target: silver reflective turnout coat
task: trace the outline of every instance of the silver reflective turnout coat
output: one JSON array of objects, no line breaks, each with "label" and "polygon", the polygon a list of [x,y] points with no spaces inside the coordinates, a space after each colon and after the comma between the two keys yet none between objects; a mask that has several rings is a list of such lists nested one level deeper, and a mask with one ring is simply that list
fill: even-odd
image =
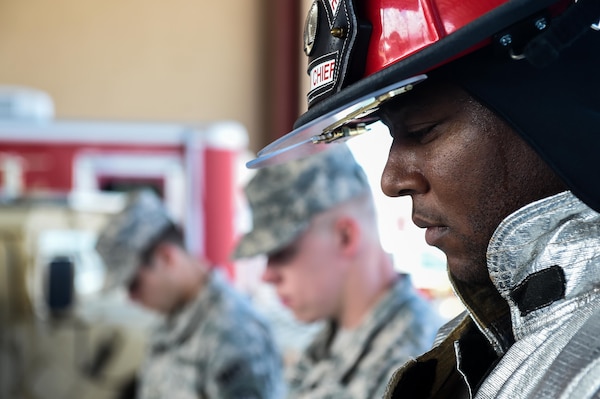
[{"label": "silver reflective turnout coat", "polygon": [[568,191],[528,205],[507,217],[497,229],[488,246],[488,268],[493,286],[476,287],[453,281],[456,291],[469,310],[441,329],[431,350],[395,372],[386,392],[386,398],[504,398],[508,399],[543,398],[600,398],[600,214],[590,209]]}]

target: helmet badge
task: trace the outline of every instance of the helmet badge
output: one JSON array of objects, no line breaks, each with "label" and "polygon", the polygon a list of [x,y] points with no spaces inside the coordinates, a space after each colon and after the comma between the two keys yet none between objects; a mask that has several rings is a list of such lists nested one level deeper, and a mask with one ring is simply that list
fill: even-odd
[{"label": "helmet badge", "polygon": [[316,39],[318,20],[318,8],[317,1],[315,0],[312,4],[306,19],[305,22],[303,37],[304,47],[304,53],[308,56],[312,53],[313,47]]}]

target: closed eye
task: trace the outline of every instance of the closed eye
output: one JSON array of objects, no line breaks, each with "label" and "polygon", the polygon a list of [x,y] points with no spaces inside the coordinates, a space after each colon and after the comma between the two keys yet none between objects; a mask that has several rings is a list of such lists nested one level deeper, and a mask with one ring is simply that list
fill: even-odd
[{"label": "closed eye", "polygon": [[439,130],[440,123],[423,123],[425,124],[412,125],[401,130],[401,133],[396,134],[392,136],[395,139],[401,141],[406,141],[407,143],[420,144],[425,144],[431,141],[436,137]]},{"label": "closed eye", "polygon": [[295,256],[297,252],[296,246],[292,245],[283,249],[273,252],[268,255],[268,261],[270,265],[282,265],[292,260]]},{"label": "closed eye", "polygon": [[438,124],[434,124],[415,130],[408,130],[406,134],[406,137],[410,139],[418,141],[422,141],[426,136],[434,130],[437,125]]}]

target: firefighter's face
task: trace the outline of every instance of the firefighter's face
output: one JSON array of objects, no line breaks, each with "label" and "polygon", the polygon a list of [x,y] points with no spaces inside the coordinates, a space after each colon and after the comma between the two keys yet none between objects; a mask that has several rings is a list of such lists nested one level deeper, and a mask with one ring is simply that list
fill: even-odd
[{"label": "firefighter's face", "polygon": [[415,225],[427,229],[425,237],[428,244],[439,248],[446,254],[449,269],[456,279],[468,282],[483,282],[489,279],[486,264],[487,245],[495,229],[506,216],[528,203],[564,190],[564,186],[530,147],[501,119],[458,87],[450,84],[424,84],[409,95],[384,106],[381,111],[382,121],[388,126],[393,140],[381,182],[384,193],[389,196],[410,196],[413,202],[412,217]]}]

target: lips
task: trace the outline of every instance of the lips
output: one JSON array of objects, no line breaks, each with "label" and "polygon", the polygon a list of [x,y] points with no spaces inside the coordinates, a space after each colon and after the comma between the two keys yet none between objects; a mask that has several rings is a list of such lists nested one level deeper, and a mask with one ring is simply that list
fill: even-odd
[{"label": "lips", "polygon": [[433,226],[427,228],[425,234],[425,240],[428,245],[433,246],[439,246],[439,242],[448,230],[448,228],[443,226]]},{"label": "lips", "polygon": [[291,301],[289,297],[279,294],[278,296],[280,301],[284,306],[289,308],[291,304]]},{"label": "lips", "polygon": [[431,246],[439,246],[439,243],[442,238],[448,231],[448,227],[434,222],[430,222],[423,219],[417,216],[413,216],[413,223],[420,228],[426,229],[425,236],[426,243]]}]

